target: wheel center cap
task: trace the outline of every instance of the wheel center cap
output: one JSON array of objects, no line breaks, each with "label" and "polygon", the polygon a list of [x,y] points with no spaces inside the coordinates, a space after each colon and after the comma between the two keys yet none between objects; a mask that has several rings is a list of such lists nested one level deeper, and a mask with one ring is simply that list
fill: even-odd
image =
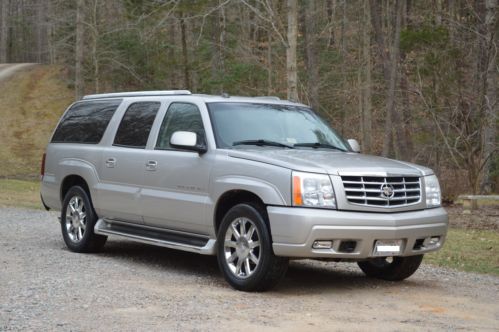
[{"label": "wheel center cap", "polygon": [[250,249],[248,240],[245,238],[241,237],[237,242],[236,249],[237,255],[242,258],[247,257],[249,253]]},{"label": "wheel center cap", "polygon": [[72,222],[74,227],[80,226],[79,225],[80,223],[80,219],[78,215],[76,214],[74,214],[72,218]]}]

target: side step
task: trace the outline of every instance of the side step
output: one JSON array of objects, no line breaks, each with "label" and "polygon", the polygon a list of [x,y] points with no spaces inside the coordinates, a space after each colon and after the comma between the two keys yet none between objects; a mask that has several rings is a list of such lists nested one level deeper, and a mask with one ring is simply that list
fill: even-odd
[{"label": "side step", "polygon": [[152,227],[140,225],[134,225],[127,223],[113,220],[99,219],[94,228],[94,233],[102,235],[115,235],[124,237],[134,241],[153,245],[175,249],[209,255],[215,255],[215,246],[216,240],[201,236],[189,234],[183,232],[169,231]]}]

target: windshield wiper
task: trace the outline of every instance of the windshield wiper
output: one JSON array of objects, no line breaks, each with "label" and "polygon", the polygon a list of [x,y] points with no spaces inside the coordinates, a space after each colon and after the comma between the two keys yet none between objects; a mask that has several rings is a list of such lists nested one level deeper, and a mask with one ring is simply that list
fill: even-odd
[{"label": "windshield wiper", "polygon": [[327,144],[325,143],[316,142],[312,143],[298,143],[294,144],[294,147],[311,147],[316,149],[318,148],[322,148],[333,149],[345,152],[347,152],[347,150],[337,147],[333,145]]},{"label": "windshield wiper", "polygon": [[259,139],[255,140],[245,140],[233,142],[232,146],[243,145],[251,145],[264,146],[268,146],[283,147],[292,149],[294,147],[293,146],[277,142],[264,139]]}]

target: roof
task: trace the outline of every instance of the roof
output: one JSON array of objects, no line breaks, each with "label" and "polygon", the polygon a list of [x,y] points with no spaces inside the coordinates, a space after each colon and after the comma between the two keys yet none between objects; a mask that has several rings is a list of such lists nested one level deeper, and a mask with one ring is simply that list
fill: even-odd
[{"label": "roof", "polygon": [[158,90],[154,91],[142,91],[122,92],[86,95],[81,100],[91,100],[111,98],[125,98],[148,97],[166,97],[170,96],[187,97],[195,97],[199,98],[205,102],[258,102],[272,104],[281,104],[307,106],[302,104],[293,102],[286,100],[282,100],[278,97],[274,96],[258,96],[254,97],[244,96],[230,96],[225,93],[221,95],[193,94],[188,90]]}]

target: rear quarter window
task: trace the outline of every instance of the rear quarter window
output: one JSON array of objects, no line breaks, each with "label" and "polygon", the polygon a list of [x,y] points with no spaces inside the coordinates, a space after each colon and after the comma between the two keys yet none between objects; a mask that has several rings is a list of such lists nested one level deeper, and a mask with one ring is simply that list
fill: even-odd
[{"label": "rear quarter window", "polygon": [[52,138],[52,143],[74,143],[95,144],[99,143],[114,113],[122,101],[121,99],[118,99],[105,101],[85,101],[74,104],[65,114],[61,120]]}]

